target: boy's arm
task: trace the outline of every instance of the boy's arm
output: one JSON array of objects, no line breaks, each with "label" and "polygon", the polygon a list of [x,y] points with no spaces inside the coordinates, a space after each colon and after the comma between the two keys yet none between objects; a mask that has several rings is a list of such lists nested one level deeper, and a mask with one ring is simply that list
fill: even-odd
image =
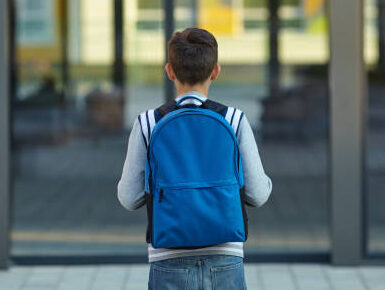
[{"label": "boy's arm", "polygon": [[146,158],[146,148],[138,119],[136,119],[129,137],[127,153],[123,168],[122,175],[117,187],[117,194],[119,201],[126,209],[131,211],[137,209],[145,204],[144,185],[144,174]]},{"label": "boy's arm", "polygon": [[239,145],[242,161],[244,177],[244,184],[246,203],[249,205],[256,207],[256,206],[260,207],[267,201],[272,190],[272,183],[270,178],[266,175],[262,165],[254,135],[249,123],[245,115],[244,115],[240,122],[238,135]]}]

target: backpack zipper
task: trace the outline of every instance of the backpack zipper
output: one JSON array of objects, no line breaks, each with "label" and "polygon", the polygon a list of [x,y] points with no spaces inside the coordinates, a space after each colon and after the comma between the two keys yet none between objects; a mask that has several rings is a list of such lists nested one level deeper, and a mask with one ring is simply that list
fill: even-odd
[{"label": "backpack zipper", "polygon": [[160,189],[159,197],[158,202],[159,200],[159,204],[162,200],[163,196],[163,189]]}]

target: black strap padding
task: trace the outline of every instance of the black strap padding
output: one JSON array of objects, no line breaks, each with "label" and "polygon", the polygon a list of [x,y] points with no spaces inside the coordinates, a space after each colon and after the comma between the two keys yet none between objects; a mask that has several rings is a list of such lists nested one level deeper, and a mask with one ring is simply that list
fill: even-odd
[{"label": "black strap padding", "polygon": [[[228,107],[220,103],[207,99],[208,100],[204,101],[200,107],[206,109],[216,112],[222,115],[224,115],[223,114],[227,108]],[[157,108],[158,112],[160,113],[161,117],[163,117],[167,114],[182,107],[178,107],[175,100],[171,100]]]},{"label": "black strap padding", "polygon": [[167,114],[177,109],[178,109],[178,107],[175,100],[171,100],[169,101],[157,108],[157,109],[161,115],[161,117],[163,117]]},{"label": "black strap padding", "polygon": [[224,110],[228,107],[220,103],[207,99],[205,102],[203,102],[201,107],[204,108],[211,110],[220,114],[223,114]]}]

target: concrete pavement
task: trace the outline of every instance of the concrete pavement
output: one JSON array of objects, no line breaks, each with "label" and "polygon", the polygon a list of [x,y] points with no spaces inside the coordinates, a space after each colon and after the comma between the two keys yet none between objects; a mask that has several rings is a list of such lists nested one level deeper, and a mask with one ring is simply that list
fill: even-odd
[{"label": "concrete pavement", "polygon": [[[133,264],[129,265],[105,265],[83,266],[13,266],[7,271],[0,271],[0,290],[46,290],[50,289],[67,290],[107,290],[111,289],[132,290],[147,289],[147,283],[149,266],[145,264]],[[276,264],[260,263],[256,264],[246,264],[245,271],[248,289],[278,290],[286,290],[297,289],[302,290],[328,289],[347,290],[360,289],[381,290],[385,289],[385,266],[337,267],[325,264],[288,264],[280,263]]]}]

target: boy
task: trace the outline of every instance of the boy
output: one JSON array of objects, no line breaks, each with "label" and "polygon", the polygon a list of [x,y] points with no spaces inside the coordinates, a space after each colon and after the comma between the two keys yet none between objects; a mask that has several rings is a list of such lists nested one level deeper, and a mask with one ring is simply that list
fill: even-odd
[{"label": "boy", "polygon": [[[208,247],[181,249],[154,248],[150,242],[148,246],[149,260],[151,264],[148,289],[246,289],[243,264],[243,242],[229,242]],[[176,102],[187,96],[194,96],[181,101],[182,106],[200,106],[207,100],[209,86],[218,76],[220,72],[220,66],[217,62],[217,42],[213,35],[206,30],[195,28],[188,28],[181,32],[176,32],[168,42],[168,63],[164,66],[168,76],[175,84],[177,91]],[[127,154],[124,165],[121,179],[118,185],[118,198],[121,204],[128,210],[135,210],[145,204],[144,182],[147,147],[154,124],[156,110],[149,110],[139,115],[134,124],[129,138]],[[265,174],[260,158],[252,130],[245,115],[238,109],[227,107],[225,114],[226,119],[231,125],[238,141],[243,167],[245,201],[248,206],[261,206],[267,201],[272,189],[271,179]]]}]

